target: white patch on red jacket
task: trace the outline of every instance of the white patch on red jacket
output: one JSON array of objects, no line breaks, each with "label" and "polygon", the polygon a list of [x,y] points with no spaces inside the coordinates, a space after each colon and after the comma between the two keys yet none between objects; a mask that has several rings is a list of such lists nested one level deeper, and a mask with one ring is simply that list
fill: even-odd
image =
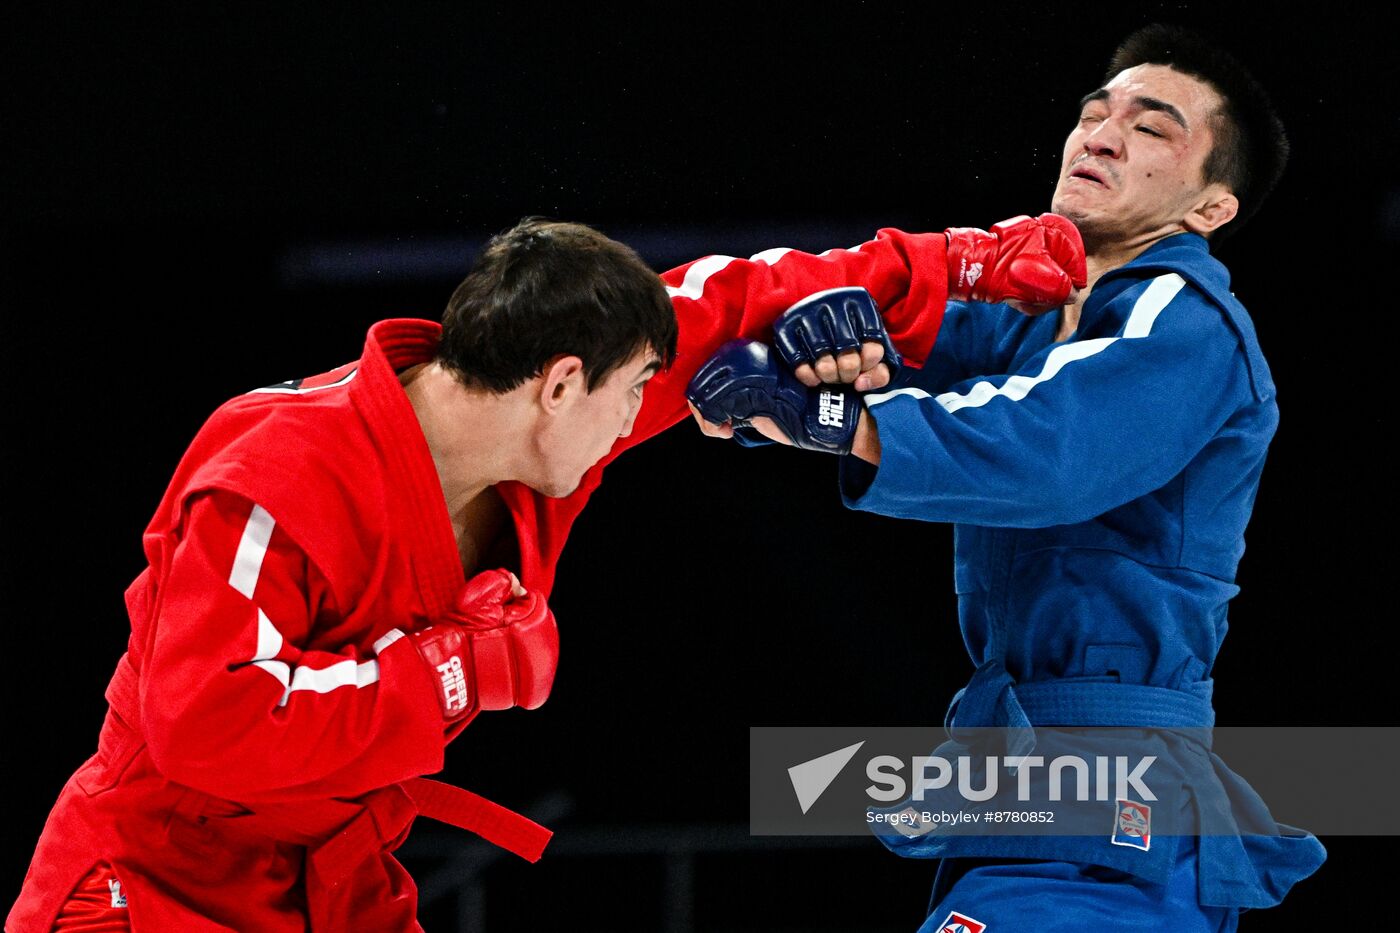
[{"label": "white patch on red jacket", "polygon": [[[305,691],[323,694],[345,686],[360,688],[379,682],[379,666],[377,660],[358,661],[348,658],[321,669],[277,659],[285,644],[284,636],[262,610],[255,605],[258,625],[256,650],[249,663],[269,674],[283,686],[284,691],[278,705],[285,706],[293,693]],[[229,581],[235,590],[252,600],[276,522],[266,510],[254,504],[239,543]],[[392,632],[375,643],[376,654],[395,641]]]}]

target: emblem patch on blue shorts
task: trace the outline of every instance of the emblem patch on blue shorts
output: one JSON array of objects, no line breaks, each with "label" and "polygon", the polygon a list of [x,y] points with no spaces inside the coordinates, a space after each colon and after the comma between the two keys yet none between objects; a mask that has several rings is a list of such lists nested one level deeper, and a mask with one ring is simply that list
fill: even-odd
[{"label": "emblem patch on blue shorts", "polygon": [[1147,805],[1124,799],[1118,799],[1114,829],[1111,838],[1112,844],[1138,848],[1146,852],[1150,846],[1150,809]]},{"label": "emblem patch on blue shorts", "polygon": [[981,933],[986,929],[987,925],[956,912],[951,912],[939,928],[940,933]]}]

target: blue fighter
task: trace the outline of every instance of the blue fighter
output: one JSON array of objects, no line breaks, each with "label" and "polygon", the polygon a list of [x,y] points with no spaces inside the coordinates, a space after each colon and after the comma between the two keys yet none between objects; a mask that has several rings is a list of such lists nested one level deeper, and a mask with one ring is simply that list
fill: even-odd
[{"label": "blue fighter", "polygon": [[[690,397],[705,432],[843,453],[839,481],[846,506],[892,516],[955,524],[955,582],[962,633],[977,670],[948,711],[951,727],[1120,726],[1205,730],[1213,724],[1211,669],[1221,645],[1247,525],[1278,416],[1273,382],[1253,326],[1209,246],[1254,214],[1281,174],[1288,152],[1283,130],[1264,91],[1235,59],[1193,34],[1157,25],[1136,32],[1116,51],[1103,86],[1086,96],[1066,144],[1052,209],[1078,226],[1087,254],[1087,287],[1056,312],[1031,317],[1005,305],[950,301],[931,354],[921,369],[904,368],[892,382],[863,357],[879,342],[859,293],[822,293],[792,308],[779,324],[774,353],[732,343],[695,376]],[[1197,769],[1178,807],[1198,822],[1177,836],[1152,836],[1150,808],[1134,801],[1104,803],[1115,811],[1100,835],[963,836],[889,829],[882,839],[900,855],[942,858],[925,931],[957,925],[986,930],[1234,930],[1241,909],[1273,906],[1326,857],[1316,837],[1275,823],[1260,798],[1204,746],[1168,742],[1167,753]],[[840,393],[847,418],[838,436],[820,420],[822,397]],[[851,355],[862,353],[859,382]]]}]

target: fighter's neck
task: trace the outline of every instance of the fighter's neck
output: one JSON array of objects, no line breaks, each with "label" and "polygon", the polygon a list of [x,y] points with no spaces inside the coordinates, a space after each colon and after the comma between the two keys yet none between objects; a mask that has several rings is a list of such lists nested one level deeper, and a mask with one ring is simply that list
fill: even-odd
[{"label": "fighter's neck", "polygon": [[427,363],[402,371],[400,379],[424,434],[440,480],[449,512],[455,516],[487,488],[514,477],[512,458],[519,435],[516,413],[511,411],[515,402],[510,393],[500,394],[466,390],[451,373],[435,363]]},{"label": "fighter's neck", "polygon": [[1130,262],[1154,244],[1183,230],[1171,230],[1124,242],[1086,244],[1086,286],[1080,290],[1077,300],[1062,307],[1059,327],[1056,334],[1056,342],[1064,341],[1073,335],[1078,326],[1081,310],[1099,279],[1106,273]]}]

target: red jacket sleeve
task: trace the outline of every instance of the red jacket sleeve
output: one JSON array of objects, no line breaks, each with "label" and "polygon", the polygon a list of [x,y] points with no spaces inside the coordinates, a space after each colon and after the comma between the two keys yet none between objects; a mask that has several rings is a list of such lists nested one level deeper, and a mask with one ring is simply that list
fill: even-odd
[{"label": "red jacket sleeve", "polygon": [[570,496],[554,500],[534,493],[530,507],[540,529],[540,546],[544,570],[538,584],[546,593],[553,584],[553,569],[572,523],[601,481],[602,470],[618,455],[689,416],[684,390],[695,373],[726,341],[738,338],[771,340],[771,325],[786,308],[817,291],[844,286],[863,286],[874,296],[894,343],[910,365],[921,366],[933,347],[947,303],[948,283],[946,234],[942,233],[911,234],[889,228],[879,230],[875,239],[849,249],[833,249],[817,255],[786,249],[770,249],[744,260],[715,254],[665,272],[662,279],[672,300],[680,329],[675,364],[649,381],[632,433],[619,439]]},{"label": "red jacket sleeve", "polygon": [[170,779],[221,797],[247,802],[353,795],[442,768],[444,741],[442,718],[434,686],[414,647],[395,629],[363,649],[352,642],[365,623],[348,628],[323,576],[268,512],[238,495],[218,490],[193,499],[175,549],[159,570],[153,626],[141,675],[142,724],[153,760]]},{"label": "red jacket sleeve", "polygon": [[875,239],[849,249],[833,249],[817,255],[786,249],[770,249],[745,260],[727,256],[709,256],[668,271],[662,275],[679,322],[678,354],[673,366],[650,381],[631,435],[618,441],[609,458],[689,416],[684,391],[693,374],[728,340],[742,338],[772,341],[771,325],[784,310],[814,292],[845,286],[863,286],[874,296],[894,343],[912,366],[921,366],[933,347],[947,302],[947,249],[945,233],[910,234],[890,228],[879,230]]}]

